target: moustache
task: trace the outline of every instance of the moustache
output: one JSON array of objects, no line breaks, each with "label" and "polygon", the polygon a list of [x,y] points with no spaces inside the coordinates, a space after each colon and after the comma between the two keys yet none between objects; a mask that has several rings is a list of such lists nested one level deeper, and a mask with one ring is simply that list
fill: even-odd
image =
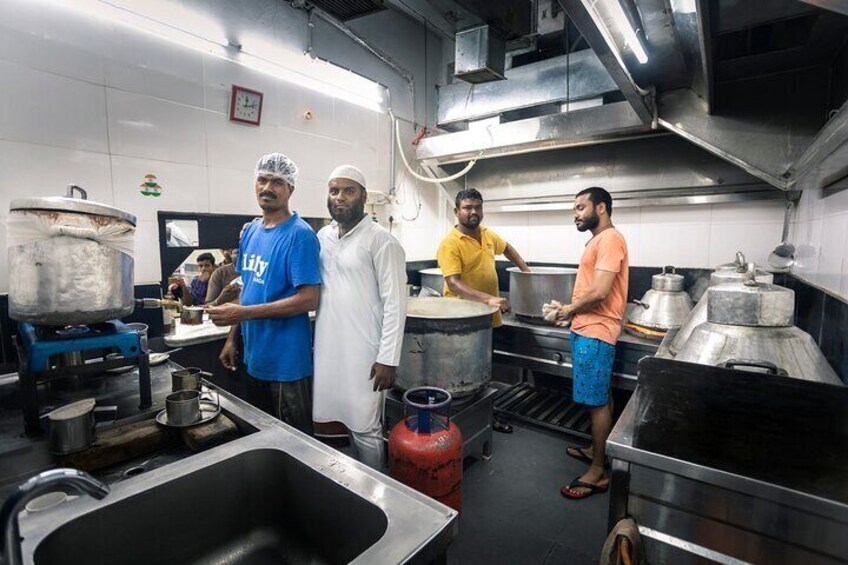
[{"label": "moustache", "polygon": [[259,193],[260,198],[261,197],[265,197],[271,199],[275,199],[278,197],[273,192],[267,191],[263,191]]}]

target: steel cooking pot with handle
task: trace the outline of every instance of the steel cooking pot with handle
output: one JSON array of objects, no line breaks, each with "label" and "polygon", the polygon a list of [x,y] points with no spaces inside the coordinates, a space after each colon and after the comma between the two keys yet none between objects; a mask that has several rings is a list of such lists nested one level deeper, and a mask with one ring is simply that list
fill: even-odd
[{"label": "steel cooking pot with handle", "polygon": [[26,198],[13,200],[10,206],[7,235],[9,284],[9,315],[15,320],[44,325],[90,324],[123,317],[134,310],[134,248],[135,216],[113,207],[87,200],[87,192],[71,184],[65,197]]}]

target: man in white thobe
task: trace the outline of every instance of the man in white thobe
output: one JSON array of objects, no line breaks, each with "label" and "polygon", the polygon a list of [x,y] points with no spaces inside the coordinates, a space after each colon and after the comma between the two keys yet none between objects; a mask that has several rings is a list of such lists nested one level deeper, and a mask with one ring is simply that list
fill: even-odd
[{"label": "man in white thobe", "polygon": [[333,171],[328,182],[328,210],[334,222],[319,231],[322,289],[316,322],[314,352],[314,396],[313,421],[320,423],[339,421],[347,426],[357,459],[380,471],[386,462],[382,423],[384,391],[393,385],[400,359],[406,314],[406,284],[405,253],[397,239],[372,220],[364,211],[367,196],[365,176],[357,167],[342,165]]}]

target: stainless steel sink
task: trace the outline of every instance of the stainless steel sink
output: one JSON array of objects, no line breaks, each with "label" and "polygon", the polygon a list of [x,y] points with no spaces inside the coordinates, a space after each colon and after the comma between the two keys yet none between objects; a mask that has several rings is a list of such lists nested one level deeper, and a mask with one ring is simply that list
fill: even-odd
[{"label": "stainless steel sink", "polygon": [[35,564],[67,563],[69,554],[79,563],[122,563],[126,565],[156,563],[348,563],[372,545],[386,532],[387,518],[381,509],[283,452],[268,448],[246,452],[183,477],[159,485],[75,519],[55,530],[35,550]]},{"label": "stainless steel sink", "polygon": [[336,563],[428,563],[443,553],[456,532],[457,512],[376,472],[273,419],[233,397],[221,395],[225,410],[260,430],[251,435],[115,484],[111,494],[101,501],[81,497],[42,513],[20,516],[24,562],[42,565],[65,563],[179,564],[188,563],[284,563],[313,564]]}]

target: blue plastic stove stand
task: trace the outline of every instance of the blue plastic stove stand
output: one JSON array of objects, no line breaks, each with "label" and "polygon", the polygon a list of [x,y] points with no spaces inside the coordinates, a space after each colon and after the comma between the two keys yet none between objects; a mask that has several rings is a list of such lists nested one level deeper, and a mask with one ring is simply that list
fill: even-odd
[{"label": "blue plastic stove stand", "polygon": [[[152,406],[149,360],[148,353],[142,350],[140,334],[119,320],[112,320],[99,324],[61,329],[39,327],[23,322],[19,324],[19,373],[23,399],[23,407],[26,433],[31,435],[40,432],[37,384],[76,375],[100,373],[110,368],[135,364],[139,366],[140,409]],[[97,350],[105,353],[117,351],[123,355],[123,359],[112,360],[72,367],[50,369],[50,358],[63,353]]]}]

